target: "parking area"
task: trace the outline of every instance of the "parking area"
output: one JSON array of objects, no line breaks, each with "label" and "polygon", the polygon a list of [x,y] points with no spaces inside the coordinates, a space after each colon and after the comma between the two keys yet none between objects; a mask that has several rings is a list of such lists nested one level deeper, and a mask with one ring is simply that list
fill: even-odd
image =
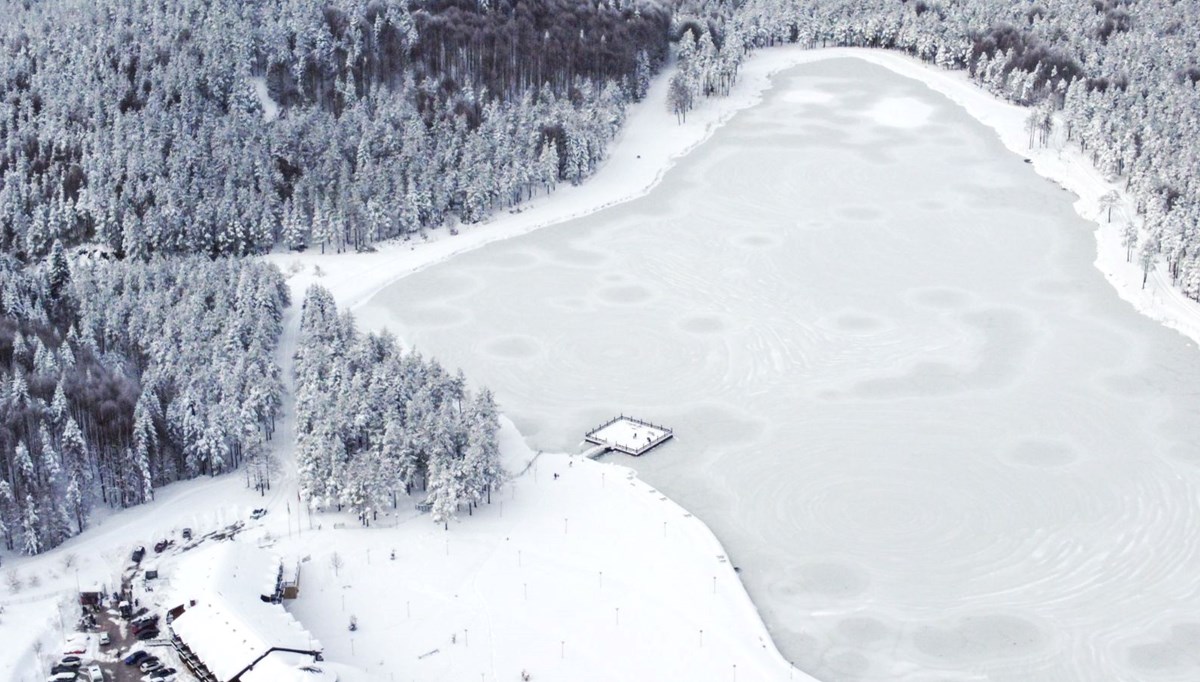
[{"label": "parking area", "polygon": [[[167,638],[167,629],[161,618],[148,628],[154,638],[139,641],[134,624],[138,619],[122,616],[120,607],[113,607],[120,595],[112,595],[114,599],[103,598],[99,603],[86,607],[75,631],[67,637],[62,650],[63,659],[69,655],[78,667],[77,680],[88,682],[97,679],[89,670],[98,667],[105,682],[158,682],[135,665],[125,665],[122,660],[132,652],[143,650],[161,660],[164,668],[173,668],[178,672],[162,682],[195,682],[193,678],[180,663],[174,647]],[[56,658],[51,663],[56,666],[64,662]],[[136,612],[130,615],[144,615]]]},{"label": "parking area", "polygon": [[[116,584],[107,590],[101,585],[90,585],[80,591],[80,618],[74,631],[66,636],[61,653],[46,653],[44,672],[61,674],[63,681],[78,670],[74,681],[90,682],[102,675],[105,682],[199,682],[182,661],[170,638],[164,595],[170,594],[170,577],[176,556],[206,542],[224,540],[238,533],[243,525],[241,521],[196,537],[188,528],[134,549]],[[139,664],[125,664],[123,659],[140,650],[163,663],[156,676],[142,671]],[[171,674],[163,676],[165,669],[174,669]],[[99,667],[99,675],[90,672]],[[73,667],[63,666],[68,660]]]}]

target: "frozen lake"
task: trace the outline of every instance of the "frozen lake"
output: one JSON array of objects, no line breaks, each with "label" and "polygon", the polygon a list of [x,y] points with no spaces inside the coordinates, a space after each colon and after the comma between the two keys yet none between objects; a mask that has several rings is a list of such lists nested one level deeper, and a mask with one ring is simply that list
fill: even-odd
[{"label": "frozen lake", "polygon": [[573,222],[484,247],[405,278],[358,310],[367,326],[387,326],[417,347],[494,389],[503,408],[536,448],[577,451],[583,432],[621,411],[672,426],[677,439],[640,459],[615,456],[709,524],[726,545],[784,655],[823,680],[1200,680],[1200,353],[1185,338],[1135,313],[1095,271],[1093,230],[1069,206],[1073,198],[1004,149],[991,132],[925,86],[855,59],[799,66],[779,76],[762,104],[742,113],[671,171],[650,195]]}]

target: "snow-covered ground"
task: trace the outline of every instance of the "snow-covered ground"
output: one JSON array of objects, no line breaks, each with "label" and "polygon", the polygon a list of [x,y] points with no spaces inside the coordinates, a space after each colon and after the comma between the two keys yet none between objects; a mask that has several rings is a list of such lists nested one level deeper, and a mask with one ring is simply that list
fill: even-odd
[{"label": "snow-covered ground", "polygon": [[[772,75],[797,64],[847,56],[866,60],[928,85],[963,106],[972,116],[996,130],[1009,148],[1034,160],[1034,168],[1080,194],[1077,210],[1090,219],[1099,216],[1097,197],[1109,188],[1073,152],[1025,151],[1024,110],[997,101],[974,87],[959,73],[947,73],[893,53],[844,49],[812,51],[782,48],[759,52],[743,67],[741,80],[729,98],[703,102],[683,126],[675,125],[665,106],[666,77],[657,78],[647,102],[635,107],[604,168],[581,187],[564,187],[550,197],[537,198],[518,213],[499,215],[484,225],[468,226],[454,238],[438,230],[427,243],[385,245],[378,253],[349,255],[279,254],[270,257],[295,275],[291,281],[297,302],[307,284],[318,280],[331,289],[341,305],[357,305],[399,278],[479,246],[590,213],[644,195],[660,182],[667,170],[704,141],[736,113],[760,102]],[[57,602],[71,597],[76,580],[111,580],[128,556],[128,549],[185,526],[205,529],[244,517],[263,502],[235,476],[174,485],[160,491],[154,504],[108,516],[101,524],[59,549],[32,559],[5,557],[3,569],[15,568],[26,585],[14,595],[0,582],[0,640],[0,672],[14,680],[37,678],[32,643],[41,639],[50,651],[60,641]],[[1125,298],[1149,315],[1195,338],[1200,337],[1197,308],[1154,276],[1144,292],[1136,268],[1125,265],[1116,229],[1103,227],[1096,232],[1100,247],[1096,264]],[[764,670],[776,661],[770,644],[759,641],[762,624],[743,593],[729,583],[718,594],[729,617],[729,641],[704,641],[707,655],[730,662],[757,648],[763,651]],[[631,576],[624,592],[639,603],[641,618],[672,625],[673,602],[658,600],[659,592],[674,594],[679,577],[650,572]],[[473,593],[444,594],[434,591],[428,599],[452,599],[463,605],[447,621],[429,626],[432,632],[448,631],[464,620],[467,611],[487,614],[494,629],[517,624],[521,612],[490,611]],[[1141,650],[1148,662],[1170,660],[1169,652],[1180,650],[1188,628],[1147,621]],[[1011,631],[1011,621],[965,619],[960,628],[928,631],[929,638],[955,638],[981,646],[989,632]],[[899,99],[871,109],[881,123],[904,127],[922,121],[921,108]],[[850,617],[843,630],[847,641],[878,642],[878,623]],[[1080,550],[1065,539],[1061,547],[1051,547],[1037,529],[1030,529],[1037,556],[1077,555]],[[586,549],[601,554],[596,561],[619,562],[626,547],[607,542]],[[712,539],[679,545],[680,557],[714,555]],[[276,521],[292,487],[282,481],[268,502]],[[557,652],[566,666],[572,651],[555,652],[552,637],[549,650],[520,665],[552,664]],[[610,482],[616,469],[579,464],[569,469]],[[498,537],[476,535],[468,521],[450,535],[476,536],[481,546],[503,547]],[[830,571],[813,564],[802,576],[802,582],[829,584]],[[594,510],[581,506],[570,522],[576,525],[610,512],[608,504]],[[563,600],[548,618],[569,619],[574,601]],[[793,96],[796,104],[830,98],[827,92]],[[525,481],[517,490],[563,491]],[[696,318],[693,329],[712,328],[714,321]],[[649,679],[640,669],[630,671],[626,679]],[[849,326],[870,322],[852,316],[841,321]],[[655,631],[653,637],[683,637],[682,633]],[[467,572],[464,558],[452,553],[456,566]],[[325,637],[333,651],[342,645],[336,637]],[[77,557],[72,568],[63,567],[68,554]],[[484,562],[473,569],[481,576],[490,565]],[[281,429],[279,443],[288,441],[291,433]],[[40,576],[37,587],[27,586],[32,575]],[[653,527],[660,519],[638,516]],[[727,679],[718,666],[712,679]],[[288,320],[289,335],[294,334],[295,317]],[[285,338],[284,357],[295,339]],[[346,531],[347,536],[377,531]],[[545,570],[547,581],[559,573]],[[707,576],[707,564],[696,569]],[[463,666],[475,659],[463,655]]]},{"label": "snow-covered ground", "polygon": [[[301,597],[288,607],[326,645],[327,659],[354,662],[383,680],[519,680],[523,669],[535,680],[807,680],[778,655],[722,548],[705,525],[624,468],[560,454],[545,454],[508,488],[446,532],[407,505],[396,516],[382,517],[370,528],[360,528],[350,515],[316,516],[289,536],[276,527],[276,552],[306,555],[301,574]],[[502,434],[509,470],[521,470],[535,455],[508,424]],[[352,633],[347,625],[353,615],[359,628]]]}]

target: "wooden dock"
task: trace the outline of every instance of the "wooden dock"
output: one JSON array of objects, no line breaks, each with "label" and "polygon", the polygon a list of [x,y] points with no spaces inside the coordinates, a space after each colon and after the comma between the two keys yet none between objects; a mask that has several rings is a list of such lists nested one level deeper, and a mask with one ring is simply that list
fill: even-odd
[{"label": "wooden dock", "polygon": [[584,440],[596,446],[585,454],[592,459],[608,451],[615,451],[634,456],[642,455],[673,437],[673,430],[667,427],[624,415],[620,415],[609,420],[585,433]]}]

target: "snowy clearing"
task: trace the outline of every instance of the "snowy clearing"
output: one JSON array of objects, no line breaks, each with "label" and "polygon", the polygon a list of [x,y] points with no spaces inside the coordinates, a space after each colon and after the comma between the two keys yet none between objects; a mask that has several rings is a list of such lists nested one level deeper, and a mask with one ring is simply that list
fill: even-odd
[{"label": "snowy clearing", "polygon": [[[545,454],[521,478],[446,532],[409,507],[362,529],[350,515],[313,516],[321,530],[310,530],[306,519],[299,534],[287,535],[276,518],[274,551],[310,557],[302,564],[301,597],[287,606],[325,645],[328,660],[352,661],[382,680],[519,680],[523,669],[535,680],[733,680],[811,680],[790,667],[777,653],[722,548],[705,525],[624,468],[565,455]],[[534,457],[510,425],[501,433],[510,468],[519,470]],[[356,617],[357,631],[347,628],[351,616]]]},{"label": "snowy clearing", "polygon": [[262,107],[264,120],[269,122],[275,120],[279,114],[279,105],[270,96],[265,77],[251,77],[249,80],[253,88],[256,97]]}]

